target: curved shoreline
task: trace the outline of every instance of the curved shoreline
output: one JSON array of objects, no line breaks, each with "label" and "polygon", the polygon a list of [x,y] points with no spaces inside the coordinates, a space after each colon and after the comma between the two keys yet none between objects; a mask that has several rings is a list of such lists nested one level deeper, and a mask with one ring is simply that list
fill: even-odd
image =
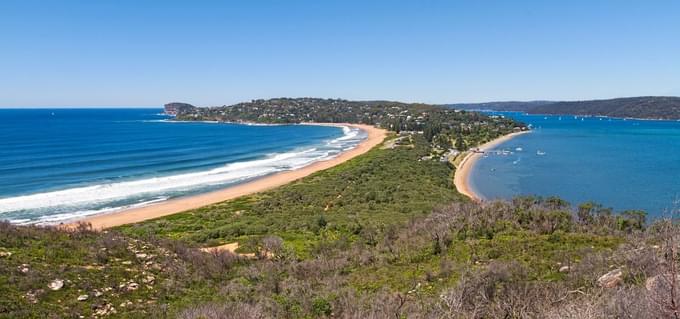
[{"label": "curved shoreline", "polygon": [[[473,152],[469,152],[463,159],[456,169],[454,176],[454,184],[458,192],[468,197],[475,202],[479,202],[483,201],[482,197],[473,191],[469,182],[470,176],[476,162],[481,157],[483,153]],[[517,136],[531,132],[532,131],[523,131],[519,132],[516,132],[504,135],[486,143],[478,147],[479,151],[483,152],[492,149],[501,144]]]},{"label": "curved shoreline", "polygon": [[93,229],[102,229],[144,221],[198,208],[247,195],[264,191],[284,185],[322,170],[330,168],[364,153],[383,142],[387,134],[386,130],[363,124],[335,123],[302,123],[306,125],[337,126],[341,127],[346,126],[360,129],[367,133],[367,138],[355,147],[333,158],[316,162],[296,170],[286,171],[263,177],[255,180],[216,191],[192,196],[178,198],[147,206],[87,217],[64,225],[66,227],[72,227],[82,222],[91,224]]}]

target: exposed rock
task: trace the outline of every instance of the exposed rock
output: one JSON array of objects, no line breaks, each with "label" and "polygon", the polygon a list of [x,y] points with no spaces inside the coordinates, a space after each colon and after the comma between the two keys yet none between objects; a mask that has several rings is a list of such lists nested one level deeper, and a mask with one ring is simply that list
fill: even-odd
[{"label": "exposed rock", "polygon": [[[654,276],[647,279],[645,283],[645,287],[648,291],[652,292],[656,292],[656,294],[661,295],[666,295],[670,294],[671,289],[672,285],[672,276],[669,274],[663,274]],[[680,284],[680,275],[676,275],[676,282]]]},{"label": "exposed rock", "polygon": [[32,304],[36,304],[38,301],[38,296],[44,292],[44,290],[40,289],[34,291],[32,290],[26,293],[24,297],[28,302]]},{"label": "exposed rock", "polygon": [[12,253],[8,251],[2,250],[0,250],[0,258],[5,257],[11,257],[12,255]]},{"label": "exposed rock", "polygon": [[146,276],[146,277],[142,279],[142,282],[146,284],[153,284],[155,280],[155,277],[151,275],[150,275]]},{"label": "exposed rock", "polygon": [[22,264],[22,265],[18,267],[18,269],[21,273],[25,274],[29,272],[30,271],[29,266],[28,264]]},{"label": "exposed rock", "polygon": [[560,267],[559,270],[560,273],[566,273],[570,271],[570,266],[565,266],[567,265]]},{"label": "exposed rock", "polygon": [[98,290],[94,290],[93,293],[93,294],[95,297],[99,297],[103,295],[103,293],[102,292]]},{"label": "exposed rock", "polygon": [[84,301],[88,300],[89,296],[86,294],[78,296],[77,300],[80,301]]},{"label": "exposed rock", "polygon": [[48,288],[55,291],[60,290],[64,285],[64,281],[59,279],[56,279],[54,280],[48,284]]},{"label": "exposed rock", "polygon": [[138,253],[134,256],[136,256],[136,258],[141,259],[148,259],[148,255],[145,253]]},{"label": "exposed rock", "polygon": [[134,282],[130,282],[127,286],[127,290],[129,291],[133,291],[138,289],[139,288],[139,284],[138,284]]},{"label": "exposed rock", "polygon": [[112,314],[116,314],[117,312],[115,308],[110,304],[105,304],[105,305],[97,307],[95,311],[94,312],[94,316],[106,316]]},{"label": "exposed rock", "polygon": [[597,280],[599,285],[604,288],[611,288],[615,287],[621,283],[623,282],[623,273],[621,269],[617,268],[607,273],[602,276]]}]

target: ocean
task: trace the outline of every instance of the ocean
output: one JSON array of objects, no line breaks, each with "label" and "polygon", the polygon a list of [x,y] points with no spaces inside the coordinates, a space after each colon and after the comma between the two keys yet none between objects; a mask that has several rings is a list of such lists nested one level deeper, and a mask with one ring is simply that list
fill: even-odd
[{"label": "ocean", "polygon": [[496,147],[497,153],[481,158],[473,168],[470,178],[470,187],[485,199],[508,199],[518,195],[558,196],[570,202],[574,206],[590,200],[619,211],[637,209],[646,211],[651,218],[661,217],[678,208],[677,202],[680,197],[680,122],[674,121],[619,119],[599,117],[529,115],[515,112],[488,112],[489,114],[507,116],[532,125],[533,132],[519,136]]},{"label": "ocean", "polygon": [[0,109],[0,219],[20,224],[36,223],[52,224],[87,216],[141,206],[178,197],[216,190],[282,171],[296,169],[320,160],[331,158],[355,146],[366,137],[366,133],[358,129],[322,126],[294,125],[249,125],[191,122],[174,122],[159,109]]}]

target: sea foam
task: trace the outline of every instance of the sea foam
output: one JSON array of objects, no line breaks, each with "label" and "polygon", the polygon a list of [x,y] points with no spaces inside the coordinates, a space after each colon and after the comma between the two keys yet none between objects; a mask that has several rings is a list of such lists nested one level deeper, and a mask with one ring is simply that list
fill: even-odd
[{"label": "sea foam", "polygon": [[343,126],[343,136],[320,144],[283,153],[272,153],[263,158],[249,161],[229,163],[223,166],[201,171],[100,184],[65,189],[5,198],[0,198],[0,220],[3,214],[21,212],[25,214],[12,214],[11,222],[24,224],[37,223],[50,224],[97,214],[108,213],[124,209],[144,206],[171,198],[210,189],[225,187],[282,171],[298,169],[318,161],[333,158],[342,152],[356,147],[367,135],[359,129]]}]

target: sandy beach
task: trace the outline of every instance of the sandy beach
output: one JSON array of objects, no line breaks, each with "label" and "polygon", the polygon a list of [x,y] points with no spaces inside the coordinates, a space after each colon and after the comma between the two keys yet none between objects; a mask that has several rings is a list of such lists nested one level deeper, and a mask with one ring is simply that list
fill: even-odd
[{"label": "sandy beach", "polygon": [[386,136],[387,131],[368,125],[337,123],[303,123],[308,125],[348,126],[358,128],[366,132],[369,136],[356,147],[328,160],[320,161],[296,170],[280,172],[275,174],[221,190],[194,196],[179,198],[143,207],[120,211],[108,214],[97,215],[80,220],[66,226],[71,226],[78,222],[90,223],[94,229],[103,229],[165,216],[217,203],[242,196],[264,191],[287,184],[321,170],[330,168],[364,153],[381,143]]},{"label": "sandy beach", "polygon": [[[454,183],[458,192],[480,203],[483,199],[477,194],[473,192],[469,184],[469,178],[472,170],[476,162],[484,153],[469,152],[457,167],[454,178]],[[507,134],[495,139],[484,144],[479,147],[479,150],[483,152],[491,149],[519,135],[528,133],[531,131],[524,131]]]}]

